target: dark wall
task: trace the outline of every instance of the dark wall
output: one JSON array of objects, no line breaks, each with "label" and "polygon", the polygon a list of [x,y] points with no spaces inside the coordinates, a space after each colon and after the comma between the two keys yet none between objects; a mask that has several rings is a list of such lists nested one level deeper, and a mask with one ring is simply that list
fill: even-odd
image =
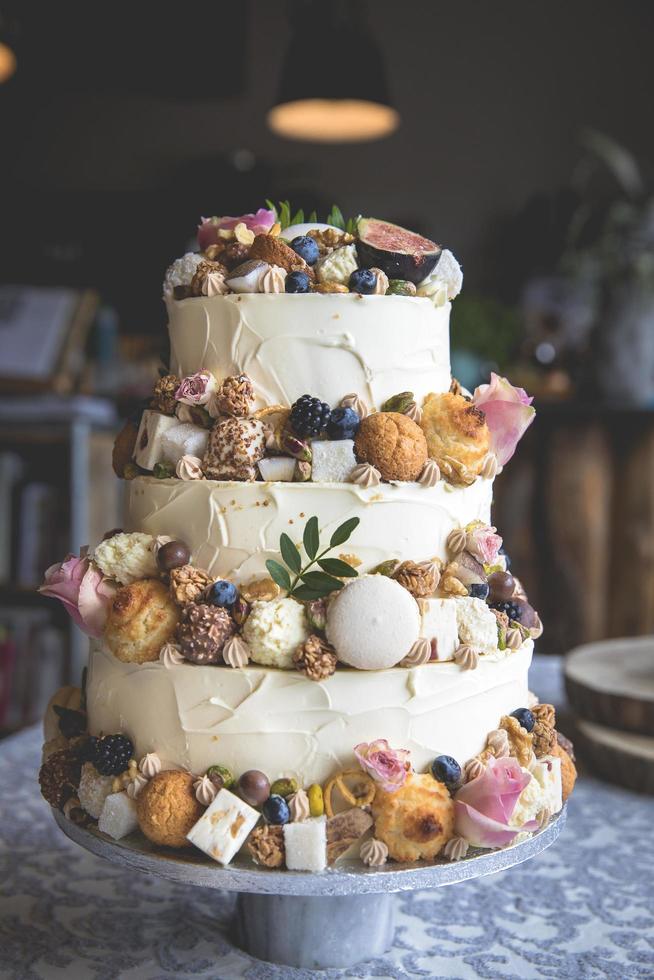
[{"label": "dark wall", "polygon": [[[284,3],[267,0],[163,9],[163,4],[58,5],[46,15],[43,4],[22,3],[23,47],[17,78],[0,90],[2,211],[0,251],[2,279],[82,281],[100,285],[120,306],[128,328],[159,326],[158,286],[167,260],[182,251],[199,215],[257,207],[265,196],[287,196],[301,204],[338,202],[344,211],[381,215],[425,230],[454,249],[465,265],[469,289],[491,282],[514,253],[505,243],[507,220],[522,212],[523,219],[512,227],[525,268],[547,265],[548,196],[568,182],[578,157],[577,134],[583,125],[603,129],[647,160],[654,159],[654,133],[649,123],[654,74],[651,46],[654,24],[654,3],[638,0],[612,4],[578,0],[517,0],[440,2],[375,0],[368,5],[372,27],[382,47],[402,127],[394,136],[380,143],[333,147],[289,143],[273,137],[264,125],[288,34]],[[336,52],[321,52],[319,36],[297,72],[347,73]]]}]

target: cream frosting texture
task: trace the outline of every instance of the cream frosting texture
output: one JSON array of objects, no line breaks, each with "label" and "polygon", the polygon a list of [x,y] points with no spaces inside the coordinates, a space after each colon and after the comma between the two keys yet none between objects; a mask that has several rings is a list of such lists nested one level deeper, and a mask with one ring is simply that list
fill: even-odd
[{"label": "cream frosting texture", "polygon": [[90,733],[124,731],[134,740],[137,757],[155,751],[165,766],[183,766],[199,776],[212,764],[224,764],[236,774],[254,767],[263,770],[270,779],[293,775],[301,785],[324,781],[337,770],[354,765],[353,746],[384,736],[393,745],[410,750],[412,763],[418,772],[427,767],[438,753],[452,755],[462,764],[484,748],[487,733],[498,725],[499,718],[526,703],[528,670],[534,645],[528,640],[518,652],[481,659],[476,671],[467,672],[450,662],[369,672],[341,669],[325,681],[311,681],[299,673],[251,665],[241,670],[190,665],[167,667],[160,662],[137,665],[120,662],[100,646],[92,648],[87,690]]},{"label": "cream frosting texture", "polygon": [[129,482],[128,526],[155,535],[166,534],[185,541],[192,553],[193,563],[216,576],[233,577],[238,583],[266,574],[265,560],[278,557],[279,536],[284,531],[299,543],[308,518],[316,514],[324,541],[344,520],[357,516],[361,522],[343,549],[361,559],[360,572],[366,572],[389,558],[418,561],[446,557],[446,541],[452,530],[477,519],[489,524],[493,483],[479,478],[471,487],[455,488],[443,481],[430,488],[413,483],[384,484],[369,487],[353,484],[278,483],[158,480],[147,476]]},{"label": "cream frosting texture", "polygon": [[419,404],[429,391],[444,392],[450,387],[449,317],[450,303],[436,309],[428,299],[395,296],[247,294],[193,298],[179,301],[168,298],[169,331],[171,344],[171,371],[182,377],[204,368],[219,378],[245,373],[253,380],[259,408],[266,404],[290,404],[307,391],[335,407],[347,392],[355,392],[370,405],[379,408],[387,398],[404,390],[413,391]]}]

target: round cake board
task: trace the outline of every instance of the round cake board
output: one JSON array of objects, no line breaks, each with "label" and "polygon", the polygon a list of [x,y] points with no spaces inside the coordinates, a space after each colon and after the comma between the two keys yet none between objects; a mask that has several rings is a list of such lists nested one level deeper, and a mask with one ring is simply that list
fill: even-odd
[{"label": "round cake board", "polygon": [[576,723],[575,745],[591,769],[599,776],[609,782],[616,783],[636,792],[654,794],[654,738],[632,733],[618,731],[578,719]]},{"label": "round cake board", "polygon": [[564,668],[566,689],[570,703],[582,720],[609,728],[654,737],[654,636],[633,638],[615,639],[584,645],[573,650],[566,659]]},{"label": "round cake board", "polygon": [[503,849],[491,851],[472,849],[463,861],[434,864],[392,864],[379,868],[366,868],[358,861],[346,861],[321,873],[281,871],[260,868],[241,856],[224,869],[200,852],[191,849],[163,853],[137,832],[116,842],[93,827],[78,826],[53,809],[56,822],[67,837],[90,852],[113,863],[180,883],[238,892],[234,935],[239,946],[256,958],[283,965],[315,970],[353,966],[367,959],[382,956],[394,943],[394,893],[446,886],[505,870],[540,854],[558,838],[565,823],[566,807],[544,828],[526,840]]}]

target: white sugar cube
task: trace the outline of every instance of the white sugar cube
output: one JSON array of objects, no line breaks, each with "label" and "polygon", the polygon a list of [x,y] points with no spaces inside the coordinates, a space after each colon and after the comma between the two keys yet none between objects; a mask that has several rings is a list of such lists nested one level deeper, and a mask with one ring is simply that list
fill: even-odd
[{"label": "white sugar cube", "polygon": [[459,644],[456,605],[453,599],[432,598],[419,601],[422,612],[421,636],[434,642],[436,659],[440,661],[453,660],[453,655]]},{"label": "white sugar cube", "polygon": [[195,846],[223,865],[227,865],[241,848],[251,831],[258,822],[260,814],[254,809],[229,791],[223,788],[218,793],[213,801],[187,835],[187,839]]},{"label": "white sugar cube", "polygon": [[155,465],[164,460],[163,443],[164,434],[169,430],[179,425],[178,419],[150,410],[144,410],[137,436],[135,451],[135,459],[137,464],[144,469],[153,470]]},{"label": "white sugar cube", "polygon": [[316,440],[311,442],[312,454],[312,482],[348,482],[353,469],[357,464],[354,452],[354,441],[350,439],[332,441]]},{"label": "white sugar cube", "polygon": [[326,818],[323,816],[283,825],[286,867],[290,870],[301,870],[317,872],[326,869],[327,863]]},{"label": "white sugar cube", "polygon": [[134,831],[138,828],[137,809],[136,802],[128,796],[126,792],[122,791],[110,795],[106,797],[102,811],[99,818],[98,829],[116,840],[121,839]]},{"label": "white sugar cube", "polygon": [[267,482],[292,482],[294,476],[296,460],[291,457],[279,456],[281,457],[270,457],[262,459],[258,462],[258,467],[263,480]]},{"label": "white sugar cube", "polygon": [[190,423],[179,423],[167,430],[163,437],[162,447],[164,460],[174,465],[185,455],[190,455],[203,458],[206,448],[209,434],[208,430]]}]

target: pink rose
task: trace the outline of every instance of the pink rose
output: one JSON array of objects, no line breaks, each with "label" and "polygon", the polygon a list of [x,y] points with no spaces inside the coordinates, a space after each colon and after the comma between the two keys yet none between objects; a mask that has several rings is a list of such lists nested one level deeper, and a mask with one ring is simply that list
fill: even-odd
[{"label": "pink rose", "polygon": [[528,772],[523,771],[515,759],[506,757],[498,759],[491,756],[483,773],[460,788],[455,795],[455,833],[464,838],[473,846],[493,848],[505,846],[511,842],[519,831],[532,831],[538,828],[538,820],[529,821],[519,828],[511,827],[510,822],[520,795],[532,778]]},{"label": "pink rose", "polygon": [[390,748],[387,739],[378,739],[370,743],[360,743],[354,749],[354,753],[361,767],[388,792],[393,792],[399,789],[405,782],[409,768],[409,759],[410,753],[406,750],[397,750]]},{"label": "pink rose", "polygon": [[495,533],[497,528],[483,524],[477,524],[468,531],[466,539],[466,550],[475,557],[483,564],[492,565],[496,560],[503,541],[502,537]]},{"label": "pink rose", "polygon": [[175,393],[176,400],[191,406],[204,405],[208,403],[217,386],[215,378],[210,372],[204,371],[199,371],[192,375],[184,378]]},{"label": "pink rose", "polygon": [[491,372],[491,382],[476,388],[473,397],[474,405],[484,411],[491,436],[491,448],[497,458],[500,465],[505,465],[512,457],[518,443],[535,416],[535,410],[531,405],[533,398],[527,395],[524,389],[513,387],[507,379]]},{"label": "pink rose", "polygon": [[242,223],[256,234],[264,234],[269,232],[276,220],[274,212],[260,207],[256,213],[251,213],[236,217],[219,217],[203,218],[198,229],[198,243],[200,250],[204,250],[219,240],[218,229],[224,229],[233,230],[237,224]]},{"label": "pink rose", "polygon": [[38,589],[42,594],[60,600],[76,624],[88,635],[96,638],[102,636],[110,604],[117,587],[107,580],[100,571],[85,555],[83,550],[78,558],[71,554],[62,562],[53,565],[46,571],[44,584]]}]

